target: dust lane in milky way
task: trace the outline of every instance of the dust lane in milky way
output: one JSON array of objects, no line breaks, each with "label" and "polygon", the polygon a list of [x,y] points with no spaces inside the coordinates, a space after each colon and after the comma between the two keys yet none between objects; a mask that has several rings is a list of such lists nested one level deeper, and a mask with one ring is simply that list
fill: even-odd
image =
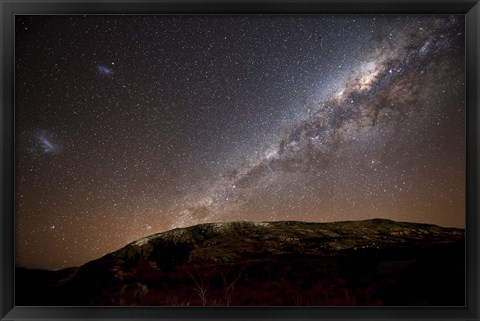
[{"label": "dust lane in milky way", "polygon": [[381,218],[464,227],[465,162],[464,143],[464,16],[343,16],[17,16],[16,25],[16,254],[17,265],[55,269],[82,264],[146,235],[205,222],[245,220],[281,220],[330,221]]}]

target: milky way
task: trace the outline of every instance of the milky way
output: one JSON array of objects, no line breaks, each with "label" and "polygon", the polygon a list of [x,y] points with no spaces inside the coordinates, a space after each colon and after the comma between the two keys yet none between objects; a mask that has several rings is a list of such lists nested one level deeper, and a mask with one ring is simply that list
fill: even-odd
[{"label": "milky way", "polygon": [[244,220],[299,220],[320,222],[380,218],[464,227],[465,160],[464,143],[464,16],[363,16],[17,16],[16,27],[16,237],[17,264],[31,267],[58,268],[82,264],[146,235],[205,222]]}]

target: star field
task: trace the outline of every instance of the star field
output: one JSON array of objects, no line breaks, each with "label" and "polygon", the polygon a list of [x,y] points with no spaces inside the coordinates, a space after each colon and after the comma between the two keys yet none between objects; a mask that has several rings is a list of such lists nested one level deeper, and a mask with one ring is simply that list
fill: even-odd
[{"label": "star field", "polygon": [[83,264],[145,236],[175,228],[207,222],[246,220],[260,221],[297,220],[321,222],[382,218],[464,228],[465,212],[465,119],[464,16],[385,16],[379,15],[297,16],[86,16],[17,16],[15,41],[16,135],[16,255],[17,265],[53,269]]}]

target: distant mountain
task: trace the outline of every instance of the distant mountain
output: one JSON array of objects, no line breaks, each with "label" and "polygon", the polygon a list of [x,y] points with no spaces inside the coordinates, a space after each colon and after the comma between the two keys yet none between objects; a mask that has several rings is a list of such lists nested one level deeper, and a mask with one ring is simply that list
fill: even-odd
[{"label": "distant mountain", "polygon": [[290,221],[256,223],[250,222],[211,223],[176,229],[142,238],[114,252],[78,267],[57,271],[35,270],[16,268],[16,305],[213,305],[217,306],[234,305],[242,306],[259,305],[277,306],[292,305],[465,305],[465,249],[464,230],[424,224],[397,222],[381,219],[328,223],[313,223]]}]

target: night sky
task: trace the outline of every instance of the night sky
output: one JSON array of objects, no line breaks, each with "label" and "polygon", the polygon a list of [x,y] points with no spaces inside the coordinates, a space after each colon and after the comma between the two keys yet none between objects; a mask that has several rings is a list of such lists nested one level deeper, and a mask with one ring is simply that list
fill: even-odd
[{"label": "night sky", "polygon": [[17,16],[15,41],[16,195],[16,262],[20,266],[54,269],[79,265],[113,251],[141,237],[175,228],[210,222],[245,220],[261,221],[294,220],[321,222],[383,218],[453,227],[465,227],[465,151],[464,16],[314,16],[79,16]]}]

